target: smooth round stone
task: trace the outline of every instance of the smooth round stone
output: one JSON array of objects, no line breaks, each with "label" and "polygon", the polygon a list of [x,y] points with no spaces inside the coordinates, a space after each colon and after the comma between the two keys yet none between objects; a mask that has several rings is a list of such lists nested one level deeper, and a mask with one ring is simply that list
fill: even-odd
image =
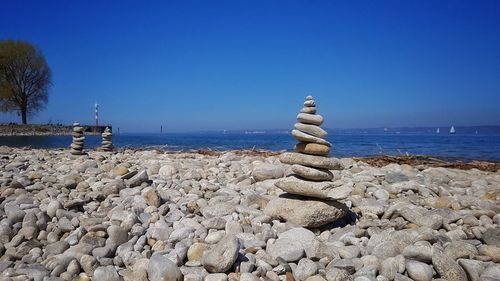
[{"label": "smooth round stone", "polygon": [[299,153],[302,153],[314,155],[327,156],[330,152],[330,147],[326,145],[319,144],[313,143],[297,143],[295,147],[295,151]]},{"label": "smooth round stone", "polygon": [[292,129],[292,136],[297,140],[301,142],[309,142],[321,144],[329,146],[331,146],[331,143],[321,138],[316,137],[302,132],[298,130],[294,129],[293,131]]},{"label": "smooth round stone", "polygon": [[320,115],[311,114],[305,113],[299,113],[297,116],[297,120],[301,123],[303,123],[315,125],[320,126],[323,122],[323,117]]},{"label": "smooth round stone", "polygon": [[82,142],[86,139],[85,138],[84,136],[80,137],[73,137],[73,141],[76,142]]},{"label": "smooth round stone", "polygon": [[312,107],[315,106],[315,101],[313,100],[307,100],[304,102],[304,106],[308,107]]},{"label": "smooth round stone", "polygon": [[74,122],[73,124],[73,128],[74,127],[80,126],[80,123],[78,122]]},{"label": "smooth round stone", "polygon": [[264,214],[269,216],[274,219],[283,220],[299,226],[308,227],[318,227],[335,221],[343,217],[348,210],[346,206],[336,201],[324,200],[309,198],[300,196],[296,196],[288,194],[283,194],[269,202],[264,210]]},{"label": "smooth round stone", "polygon": [[328,134],[327,132],[318,126],[314,125],[300,123],[296,123],[295,126],[296,129],[304,133],[306,133],[313,136],[324,139]]},{"label": "smooth round stone", "polygon": [[316,107],[303,107],[300,111],[300,113],[302,113],[315,114],[317,112]]},{"label": "smooth round stone", "polygon": [[296,153],[287,152],[280,155],[279,158],[280,162],[291,165],[296,164],[312,167],[321,168],[329,170],[342,170],[344,167],[340,160],[333,158],[311,155]]},{"label": "smooth round stone", "polygon": [[310,95],[308,95],[308,97],[307,95],[305,99],[308,100],[313,100],[313,97]]},{"label": "smooth round stone", "polygon": [[333,175],[329,170],[323,169],[311,168],[306,166],[295,164],[296,165],[292,165],[292,171],[303,178],[316,181],[329,181],[333,179]]},{"label": "smooth round stone", "polygon": [[413,260],[407,260],[406,263],[406,270],[410,278],[411,278],[416,281],[428,281],[432,280],[433,275],[433,271],[431,266],[430,266],[425,263]]}]

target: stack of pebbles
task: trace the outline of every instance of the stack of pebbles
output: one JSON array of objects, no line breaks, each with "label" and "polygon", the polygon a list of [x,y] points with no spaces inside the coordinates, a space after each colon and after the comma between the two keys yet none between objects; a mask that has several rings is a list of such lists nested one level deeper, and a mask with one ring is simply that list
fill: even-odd
[{"label": "stack of pebbles", "polygon": [[84,143],[85,138],[84,135],[84,129],[79,123],[75,122],[73,125],[72,141],[70,153],[74,155],[83,155]]},{"label": "stack of pebbles", "polygon": [[298,122],[292,132],[292,136],[300,142],[295,147],[296,153],[285,153],[280,156],[280,162],[290,164],[293,174],[276,182],[276,186],[286,192],[278,198],[271,200],[265,210],[266,214],[274,218],[285,220],[304,227],[317,227],[334,221],[346,215],[347,207],[336,200],[347,198],[349,194],[340,189],[332,182],[333,176],[331,170],[340,170],[344,168],[339,160],[328,157],[331,145],[325,138],[328,133],[319,126],[323,123],[323,117],[316,114],[316,106],[312,96],[307,96],[303,107],[297,117]]},{"label": "stack of pebbles", "polygon": [[109,127],[106,127],[103,133],[102,134],[102,138],[101,149],[104,151],[111,151],[113,150],[112,137],[112,133]]}]

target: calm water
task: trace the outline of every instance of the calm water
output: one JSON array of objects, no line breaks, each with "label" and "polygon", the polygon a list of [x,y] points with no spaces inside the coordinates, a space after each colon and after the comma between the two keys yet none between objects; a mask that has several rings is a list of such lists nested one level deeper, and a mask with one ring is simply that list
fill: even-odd
[{"label": "calm water", "polygon": [[[407,154],[472,159],[478,159],[500,161],[500,134],[458,134],[454,135],[429,133],[403,133],[399,134],[391,133],[384,134],[368,133],[334,133],[329,135],[329,139],[334,145],[331,155],[340,157],[349,156],[368,156],[384,154],[397,155]],[[206,148],[218,150],[245,149],[291,150],[296,142],[289,134],[233,134],[211,133],[191,133],[189,134],[124,134],[112,136],[115,147],[154,147],[172,150],[180,150]],[[28,137],[0,137],[0,145],[17,146],[30,146],[34,148],[67,148],[71,142],[71,136],[30,136]],[[100,136],[86,136],[86,148],[91,148],[99,146],[101,140]]]}]

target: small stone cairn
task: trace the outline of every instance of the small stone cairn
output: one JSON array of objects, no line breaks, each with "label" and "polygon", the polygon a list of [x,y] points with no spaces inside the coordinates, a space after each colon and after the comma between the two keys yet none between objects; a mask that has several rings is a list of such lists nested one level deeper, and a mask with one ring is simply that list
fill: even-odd
[{"label": "small stone cairn", "polygon": [[285,153],[280,156],[280,162],[290,164],[293,174],[276,182],[276,186],[286,192],[279,197],[270,201],[264,212],[275,219],[281,219],[305,227],[318,227],[334,221],[344,216],[347,211],[347,206],[335,200],[345,199],[349,194],[336,186],[332,181],[334,177],[331,171],[344,169],[342,163],[337,159],[328,157],[332,144],[325,140],[327,132],[320,127],[323,122],[323,116],[316,114],[316,104],[312,96],[307,96],[304,105],[297,117],[298,122],[292,132],[292,136],[300,142],[295,146],[295,153]]},{"label": "small stone cairn", "polygon": [[78,122],[74,122],[73,125],[72,141],[70,153],[74,155],[82,155],[84,154],[83,150],[85,137],[84,136],[84,129]]},{"label": "small stone cairn", "polygon": [[113,150],[112,137],[112,133],[109,127],[106,127],[103,133],[102,134],[102,138],[101,149],[104,151],[111,151]]}]

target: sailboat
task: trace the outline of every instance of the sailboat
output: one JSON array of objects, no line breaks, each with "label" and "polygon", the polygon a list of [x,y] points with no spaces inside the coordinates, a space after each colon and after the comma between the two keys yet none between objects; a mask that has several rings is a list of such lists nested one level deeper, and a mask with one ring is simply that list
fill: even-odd
[{"label": "sailboat", "polygon": [[437,128],[436,133],[439,134],[440,132],[440,128]]},{"label": "sailboat", "polygon": [[454,126],[451,126],[449,134],[450,133],[451,134],[455,134],[456,132]]}]

